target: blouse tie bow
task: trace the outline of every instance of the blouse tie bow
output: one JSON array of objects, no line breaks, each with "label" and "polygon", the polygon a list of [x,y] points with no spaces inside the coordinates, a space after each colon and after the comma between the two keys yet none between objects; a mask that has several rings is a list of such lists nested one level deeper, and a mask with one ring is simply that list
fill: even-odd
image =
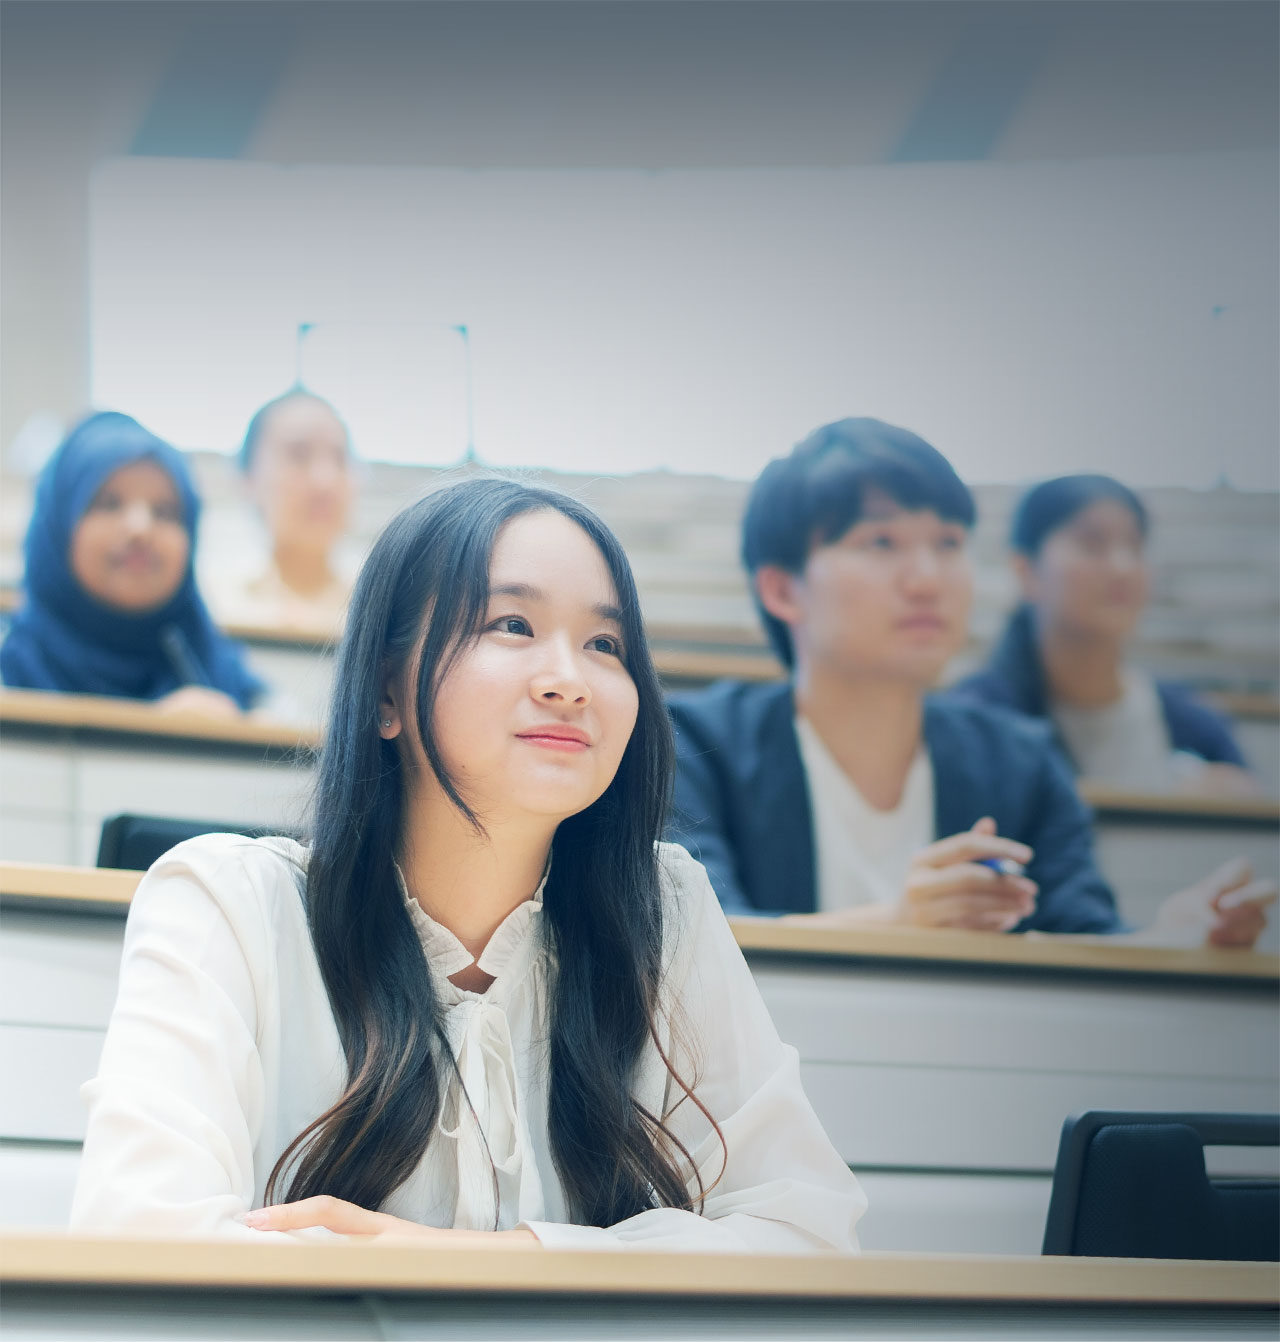
[{"label": "blouse tie bow", "polygon": [[[482,1000],[467,1000],[452,1008],[445,1019],[446,1033],[460,1083],[442,1106],[438,1125],[439,1133],[457,1144],[458,1194],[453,1225],[473,1229],[494,1229],[497,1224],[504,1190],[518,1191],[524,1145],[518,1118],[514,1052],[506,1013],[501,1007]],[[495,1179],[499,1205],[495,1205]]]}]

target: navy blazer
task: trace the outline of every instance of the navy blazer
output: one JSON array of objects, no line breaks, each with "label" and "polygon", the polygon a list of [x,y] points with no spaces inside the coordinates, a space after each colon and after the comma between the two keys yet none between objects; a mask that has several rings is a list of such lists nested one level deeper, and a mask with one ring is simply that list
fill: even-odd
[{"label": "navy blazer", "polygon": [[[1028,608],[1022,607],[1012,616],[984,668],[948,688],[947,693],[1001,707],[1046,720],[1062,753],[1070,760],[1070,753],[1050,717],[1049,694],[1045,674],[1030,630]],[[1156,689],[1173,750],[1190,752],[1211,763],[1226,763],[1245,768],[1249,767],[1231,732],[1230,721],[1183,686],[1173,682],[1156,680]]]},{"label": "navy blazer", "polygon": [[[748,684],[726,681],[694,693],[672,695],[668,702],[676,733],[677,769],[673,815],[666,837],[686,847],[705,866],[725,911],[731,913],[814,912],[817,906],[814,844],[808,789],[794,729],[794,704],[790,684]],[[1031,846],[1035,854],[1026,874],[1040,886],[1036,910],[1013,930],[1103,933],[1124,930],[1113,896],[1094,861],[1090,814],[1077,795],[1069,773],[1043,726],[1014,713],[937,696],[925,700],[924,737],[934,770],[935,838],[968,830],[982,816],[993,816],[1000,834]]]}]

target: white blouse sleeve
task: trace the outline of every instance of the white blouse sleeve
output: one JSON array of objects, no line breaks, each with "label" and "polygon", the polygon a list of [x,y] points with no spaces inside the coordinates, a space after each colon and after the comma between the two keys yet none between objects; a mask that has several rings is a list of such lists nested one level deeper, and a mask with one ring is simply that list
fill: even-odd
[{"label": "white blouse sleeve", "polygon": [[858,1251],[855,1224],[867,1205],[859,1183],[831,1144],[801,1087],[796,1049],[781,1042],[704,871],[682,848],[664,844],[659,851],[675,896],[667,902],[668,935],[678,939],[667,968],[666,998],[674,1029],[673,1062],[719,1126],[728,1155],[705,1116],[687,1099],[668,1117],[668,1126],[692,1155],[708,1193],[702,1214],[667,1208],[651,1209],[608,1228],[542,1223],[525,1223],[547,1247],[610,1248],[626,1246],[667,1251],[750,1251],[777,1254]]},{"label": "white blouse sleeve", "polygon": [[265,1082],[256,1041],[258,1014],[256,977],[263,976],[269,963],[268,941],[259,902],[236,846],[242,842],[218,836],[187,842],[160,859],[137,887],[127,923],[117,1000],[107,1030],[98,1075],[81,1089],[90,1112],[70,1223],[75,1230],[156,1234],[234,1235],[257,1241],[294,1237],[251,1230],[235,1218],[255,1205],[254,1148],[261,1122]]}]

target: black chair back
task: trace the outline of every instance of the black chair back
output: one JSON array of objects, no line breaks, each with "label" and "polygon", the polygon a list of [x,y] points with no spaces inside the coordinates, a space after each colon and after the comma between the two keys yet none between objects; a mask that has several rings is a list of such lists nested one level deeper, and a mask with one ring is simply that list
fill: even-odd
[{"label": "black chair back", "polygon": [[254,838],[283,833],[291,837],[298,837],[280,829],[249,828],[216,822],[127,814],[121,814],[104,820],[96,862],[96,866],[145,871],[162,855],[177,844],[187,839],[210,833],[232,833]]},{"label": "black chair back", "polygon": [[1044,1254],[1186,1259],[1280,1261],[1280,1181],[1273,1179],[1208,1179],[1204,1154],[1205,1145],[1280,1146],[1280,1115],[1236,1115],[1088,1112],[1068,1118],[1062,1130],[1043,1247]]}]

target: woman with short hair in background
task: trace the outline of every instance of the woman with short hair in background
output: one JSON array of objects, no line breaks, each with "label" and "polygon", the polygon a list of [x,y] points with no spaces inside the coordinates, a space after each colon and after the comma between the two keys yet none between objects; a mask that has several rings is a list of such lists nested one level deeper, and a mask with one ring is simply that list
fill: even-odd
[{"label": "woman with short hair in background", "polygon": [[245,666],[240,649],[214,627],[196,585],[193,562],[200,504],[183,455],[131,418],[114,411],[92,414],[73,429],[48,462],[39,478],[24,547],[24,599],[0,651],[0,675],[9,687],[144,699],[163,709],[234,715],[248,708],[265,688]]},{"label": "woman with short hair in background", "polygon": [[1149,579],[1146,551],[1150,515],[1135,491],[1105,475],[1083,474],[1051,479],[1032,488],[1016,507],[1011,534],[1013,561],[1024,598],[1009,621],[985,669],[954,686],[958,692],[1049,720],[1075,770],[1087,780],[1141,791],[1182,791],[1248,795],[1258,790],[1225,718],[1181,685],[1156,678],[1127,660],[1127,648],[1148,599]]},{"label": "woman with short hair in background", "polygon": [[218,581],[212,590],[217,615],[224,625],[338,633],[351,590],[350,575],[343,573],[335,555],[348,527],[355,486],[349,435],[345,425],[328,401],[300,387],[266,403],[252,416],[237,459],[252,498],[268,532],[270,553],[265,567],[247,575]]}]

